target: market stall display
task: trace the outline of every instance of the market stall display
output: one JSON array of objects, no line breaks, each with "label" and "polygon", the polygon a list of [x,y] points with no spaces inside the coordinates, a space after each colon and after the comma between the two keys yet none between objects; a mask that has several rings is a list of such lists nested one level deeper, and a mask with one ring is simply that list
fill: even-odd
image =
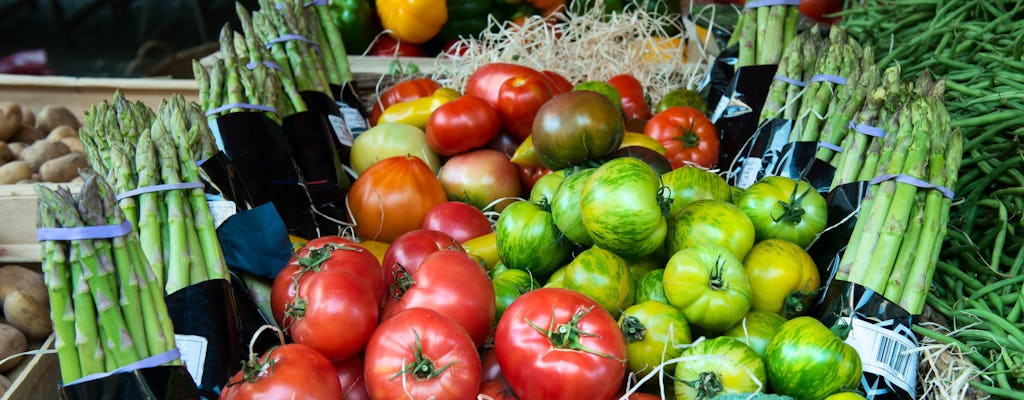
[{"label": "market stall display", "polygon": [[[211,340],[208,356],[233,361],[198,373],[190,354],[165,361],[194,379],[175,386],[185,398],[247,399],[301,389],[307,398],[390,398],[397,395],[452,398],[813,399],[1020,398],[1022,255],[1018,86],[1019,52],[1000,52],[997,46],[1019,46],[1018,27],[1001,23],[1024,12],[1024,3],[955,1],[898,7],[883,1],[851,5],[836,18],[809,13],[803,1],[767,0],[670,10],[661,2],[526,2],[540,11],[510,22],[491,15],[477,34],[455,36],[429,74],[406,71],[381,77],[365,105],[350,102],[353,77],[338,10],[349,2],[263,3],[258,10],[237,9],[242,26],[221,29],[219,56],[194,63],[199,102],[172,95],[152,109],[119,93],[89,109],[77,133],[90,166],[79,189],[38,187],[41,235],[59,223],[125,226],[114,237],[45,237],[43,267],[64,392],[76,393],[74,380],[171,349],[158,339],[174,337],[184,351],[196,340]],[[428,1],[376,2],[381,22],[400,42],[429,44],[453,28],[451,16],[488,15],[477,3],[442,7]],[[175,316],[183,302],[218,311],[221,298],[197,287],[223,281],[229,346]],[[73,327],[87,323],[99,341],[68,347]],[[166,318],[134,318],[152,311],[137,296],[168,308]],[[423,21],[403,20],[402,7],[427,7]],[[238,204],[226,218],[214,218],[217,201]],[[80,362],[91,345],[104,349],[104,358]],[[158,191],[113,197],[155,185],[170,186]],[[52,278],[78,276],[88,287]],[[293,190],[291,199],[276,197],[282,188]],[[44,331],[18,331],[39,340]],[[73,321],[61,308],[75,307]]]}]

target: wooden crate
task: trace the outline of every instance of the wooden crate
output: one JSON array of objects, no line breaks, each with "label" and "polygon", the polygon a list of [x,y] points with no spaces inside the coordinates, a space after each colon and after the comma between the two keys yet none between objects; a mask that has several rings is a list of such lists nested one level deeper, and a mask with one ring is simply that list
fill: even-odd
[{"label": "wooden crate", "polygon": [[[0,264],[15,263],[38,263],[41,259],[41,247],[36,241],[36,211],[38,199],[34,191],[34,184],[15,184],[13,185],[0,185],[0,215],[4,215],[3,222],[3,227],[0,231]],[[81,184],[64,184],[73,191],[77,191]],[[55,184],[47,184],[55,188]]]},{"label": "wooden crate", "polygon": [[[60,383],[60,375],[58,359],[56,353],[49,352],[25,357],[19,365],[6,373],[13,385],[1,396],[0,400],[27,400],[54,399],[58,398],[58,390]],[[44,342],[30,344],[30,349],[54,350],[55,336],[51,334]]]}]

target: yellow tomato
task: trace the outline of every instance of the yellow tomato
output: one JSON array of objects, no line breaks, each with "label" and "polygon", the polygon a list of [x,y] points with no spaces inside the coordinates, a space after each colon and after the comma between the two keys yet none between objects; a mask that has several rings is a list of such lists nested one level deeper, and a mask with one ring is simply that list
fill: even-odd
[{"label": "yellow tomato", "polygon": [[793,243],[778,239],[768,239],[756,243],[744,258],[744,265],[751,286],[753,302],[752,309],[773,312],[789,317],[798,315],[809,307],[812,295],[820,286],[820,277],[816,264],[803,248]]},{"label": "yellow tomato", "polygon": [[378,262],[383,262],[384,255],[390,244],[383,242],[371,240],[360,241],[360,245],[368,250],[377,258]]},{"label": "yellow tomato", "polygon": [[639,146],[648,148],[655,151],[664,156],[666,149],[662,144],[649,136],[640,133],[630,132],[625,132],[620,149],[629,146]]},{"label": "yellow tomato", "polygon": [[493,271],[495,266],[500,262],[497,250],[495,233],[493,232],[468,240],[461,244],[465,251],[476,259],[482,262],[485,269],[489,271]]}]

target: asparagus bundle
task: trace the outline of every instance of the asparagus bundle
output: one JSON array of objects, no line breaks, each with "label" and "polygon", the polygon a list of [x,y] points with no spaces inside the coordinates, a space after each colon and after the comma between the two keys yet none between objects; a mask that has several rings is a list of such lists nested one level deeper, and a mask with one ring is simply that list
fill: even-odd
[{"label": "asparagus bundle", "polygon": [[771,84],[767,98],[759,119],[760,124],[772,118],[782,118],[794,120],[799,109],[799,100],[802,93],[802,89],[811,76],[815,62],[821,47],[822,38],[818,27],[814,26],[797,36],[787,44],[779,62],[775,80]]},{"label": "asparagus bundle", "polygon": [[[126,216],[117,205],[113,189],[93,170],[83,170],[84,183],[78,197],[62,187],[54,190],[42,185],[35,186],[39,201],[37,220],[42,246],[42,266],[51,303],[51,317],[56,337],[55,344],[63,382],[68,383],[89,375],[111,371],[150,357],[165,354],[175,348],[174,332],[168,316],[163,292],[152,269],[143,256],[138,236],[130,227],[124,226]],[[113,234],[101,234],[102,238],[75,238],[61,233],[61,228],[120,227],[124,230]],[[177,357],[168,357],[164,363],[179,364]]]},{"label": "asparagus bundle", "polygon": [[799,10],[796,5],[781,4],[752,8],[745,8],[741,14],[728,45],[739,44],[739,51],[736,67],[755,65],[778,64],[784,49],[791,40],[796,36],[796,32]]},{"label": "asparagus bundle", "polygon": [[93,106],[86,114],[80,136],[91,166],[103,175],[119,194],[118,204],[139,234],[143,255],[156,274],[156,280],[168,294],[189,285],[211,279],[227,279],[227,269],[216,233],[213,219],[200,182],[197,161],[210,157],[217,151],[202,110],[195,103],[187,103],[180,94],[163,101],[155,113],[140,103],[130,103],[118,91],[112,103],[104,102]]},{"label": "asparagus bundle", "polygon": [[330,95],[328,71],[321,56],[325,50],[319,45],[321,32],[318,27],[310,24],[310,14],[301,3],[291,2],[276,3],[268,0],[260,0],[260,9],[251,14],[252,32],[261,44],[269,48],[272,59],[282,68],[282,72],[293,81],[298,91],[315,91]]},{"label": "asparagus bundle", "polygon": [[951,203],[951,191],[956,185],[963,143],[959,130],[953,130],[941,97],[944,90],[944,80],[935,81],[925,72],[918,81],[910,98],[885,124],[886,136],[881,146],[871,146],[868,152],[878,152],[879,167],[875,168],[871,187],[863,199],[853,233],[840,262],[836,277],[865,286],[885,296],[914,315],[922,311],[945,234]]}]

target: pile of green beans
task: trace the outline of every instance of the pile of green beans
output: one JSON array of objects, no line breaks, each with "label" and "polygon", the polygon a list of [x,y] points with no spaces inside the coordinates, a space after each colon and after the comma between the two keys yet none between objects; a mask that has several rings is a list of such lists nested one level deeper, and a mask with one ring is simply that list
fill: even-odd
[{"label": "pile of green beans", "polygon": [[[906,78],[926,69],[948,81],[944,99],[954,129],[961,129],[965,143],[955,206],[951,210],[949,228],[927,304],[950,321],[953,332],[945,335],[920,326],[914,328],[920,335],[958,346],[986,377],[972,382],[973,387],[1000,398],[1024,398],[1024,231],[1024,57],[1024,9],[1024,0],[849,0],[841,24],[855,38],[876,48],[879,68],[899,63]],[[970,325],[969,329],[954,329]]]}]

